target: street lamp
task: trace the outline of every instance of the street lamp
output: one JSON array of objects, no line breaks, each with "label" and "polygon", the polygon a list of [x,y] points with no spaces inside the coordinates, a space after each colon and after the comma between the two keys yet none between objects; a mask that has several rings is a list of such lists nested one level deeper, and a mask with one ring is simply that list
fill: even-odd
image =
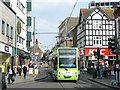
[{"label": "street lamp", "polygon": [[115,21],[115,44],[116,56],[116,67],[117,75],[116,80],[117,78],[118,85],[119,87],[119,67],[118,54],[119,56],[118,49],[117,45],[118,47],[117,42],[118,42],[117,35],[117,25],[116,27],[117,22],[116,21],[117,15],[116,10],[117,12],[117,6],[116,5],[112,6],[114,7],[114,11]]}]

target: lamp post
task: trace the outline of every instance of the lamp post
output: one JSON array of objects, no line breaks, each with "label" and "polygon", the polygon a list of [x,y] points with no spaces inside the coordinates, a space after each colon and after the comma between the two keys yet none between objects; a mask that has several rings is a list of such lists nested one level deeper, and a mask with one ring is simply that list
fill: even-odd
[{"label": "lamp post", "polygon": [[116,27],[117,23],[116,21],[117,15],[116,10],[117,12],[117,7],[118,6],[114,5],[114,10],[115,22],[115,44],[116,56],[116,65],[117,77],[116,76],[118,87],[120,85],[119,82],[119,66],[118,55],[119,55],[118,51],[118,47],[117,42],[118,42],[117,35],[117,25]]},{"label": "lamp post", "polygon": [[101,49],[97,48],[98,60],[98,76],[100,79],[100,71],[99,67],[100,65],[99,61],[100,55],[100,50]]},{"label": "lamp post", "polygon": [[35,61],[35,18],[34,16],[34,20],[33,31],[33,61]]}]

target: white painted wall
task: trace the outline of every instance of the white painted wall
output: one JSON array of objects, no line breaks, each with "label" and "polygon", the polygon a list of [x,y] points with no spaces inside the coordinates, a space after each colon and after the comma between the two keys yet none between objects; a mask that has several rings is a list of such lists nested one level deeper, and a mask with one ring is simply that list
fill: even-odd
[{"label": "white painted wall", "polygon": [[[1,11],[0,18],[0,41],[6,43],[7,44],[8,43],[8,39],[6,35],[6,27],[8,23],[9,25],[9,36],[10,34],[10,28],[13,27],[13,42],[12,46],[15,47],[15,15],[7,6],[6,8],[6,4],[5,6],[0,0],[0,13]],[[5,24],[5,35],[2,34],[2,20],[4,20]]]},{"label": "white painted wall", "polygon": [[[10,0],[11,6],[11,8],[18,14],[16,14],[19,19],[23,22],[22,25],[21,30],[21,34],[19,36],[25,39],[24,42],[24,44],[23,45],[19,43],[17,43],[17,47],[26,51],[27,51],[26,44],[26,34],[27,34],[26,30],[27,16],[26,2],[28,0],[19,0],[24,6],[25,8],[23,12],[17,7],[17,0]],[[18,19],[17,18],[17,20],[18,20]]]}]

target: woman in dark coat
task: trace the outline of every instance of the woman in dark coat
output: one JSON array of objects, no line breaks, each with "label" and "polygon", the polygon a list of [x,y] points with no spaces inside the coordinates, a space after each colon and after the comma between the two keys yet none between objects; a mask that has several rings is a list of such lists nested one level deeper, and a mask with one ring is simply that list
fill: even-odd
[{"label": "woman in dark coat", "polygon": [[27,67],[25,65],[23,68],[24,80],[26,77],[27,71]]}]

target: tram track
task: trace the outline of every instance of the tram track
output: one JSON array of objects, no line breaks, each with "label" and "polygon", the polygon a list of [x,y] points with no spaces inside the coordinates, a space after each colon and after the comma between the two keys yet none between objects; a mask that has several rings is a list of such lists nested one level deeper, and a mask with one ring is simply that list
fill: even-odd
[{"label": "tram track", "polygon": [[78,82],[68,81],[59,81],[59,83],[62,89],[64,90],[68,88],[77,88],[75,89],[80,88],[80,84]]}]

